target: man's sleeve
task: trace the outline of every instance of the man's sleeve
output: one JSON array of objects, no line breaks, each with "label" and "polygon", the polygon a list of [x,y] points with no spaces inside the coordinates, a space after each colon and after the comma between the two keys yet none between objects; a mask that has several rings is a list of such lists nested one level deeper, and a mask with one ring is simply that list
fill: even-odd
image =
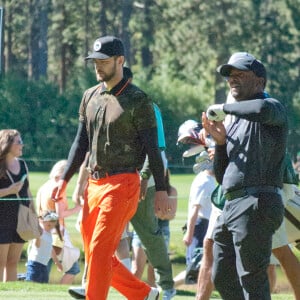
[{"label": "man's sleeve", "polygon": [[154,178],[155,183],[156,191],[164,191],[166,190],[164,177],[164,167],[160,151],[157,144],[157,133],[156,128],[149,128],[151,129],[146,129],[139,131],[139,133],[141,140],[145,147],[146,152],[148,157],[149,165],[151,171]]},{"label": "man's sleeve", "polygon": [[163,122],[161,112],[158,106],[154,103],[153,105],[154,107],[155,117],[157,126],[158,144],[158,145],[161,150],[165,150],[166,148],[165,136]]},{"label": "man's sleeve", "polygon": [[214,165],[214,169],[215,177],[218,183],[221,184],[222,184],[224,174],[229,162],[226,149],[226,144],[224,145],[216,145],[215,148]]},{"label": "man's sleeve", "polygon": [[138,131],[141,142],[145,148],[145,151],[148,156],[149,164],[155,182],[155,186],[157,191],[166,191],[164,176],[164,168],[163,163],[158,145],[157,126],[156,122],[154,109],[153,104],[149,97],[145,94],[139,90],[134,96],[136,105],[134,111],[133,117],[135,125]]},{"label": "man's sleeve", "polygon": [[287,118],[286,111],[285,107],[277,100],[272,98],[267,98],[265,99],[257,99],[225,104],[224,105],[223,109],[226,114],[230,114],[238,116],[251,121],[258,122],[269,125],[274,126],[285,126],[287,122]]},{"label": "man's sleeve", "polygon": [[83,122],[79,122],[77,133],[71,148],[68,156],[68,160],[66,168],[63,173],[62,178],[68,182],[74,174],[80,167],[85,158],[89,143],[88,141],[88,137],[85,124]]}]

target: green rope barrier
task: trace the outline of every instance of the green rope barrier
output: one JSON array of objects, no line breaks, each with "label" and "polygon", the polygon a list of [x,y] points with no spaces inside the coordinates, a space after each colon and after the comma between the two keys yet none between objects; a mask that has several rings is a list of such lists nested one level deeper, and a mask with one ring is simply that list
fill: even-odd
[{"label": "green rope barrier", "polygon": [[0,201],[8,201],[6,200],[11,201],[17,201],[30,200],[34,200],[31,198],[0,198]]}]

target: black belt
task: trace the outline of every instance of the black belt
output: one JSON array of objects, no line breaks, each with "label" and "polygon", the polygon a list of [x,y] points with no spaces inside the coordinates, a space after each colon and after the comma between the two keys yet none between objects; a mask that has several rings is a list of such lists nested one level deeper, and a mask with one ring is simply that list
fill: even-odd
[{"label": "black belt", "polygon": [[280,191],[281,190],[277,187],[273,186],[255,186],[251,187],[247,187],[240,189],[228,192],[224,195],[226,199],[226,200],[230,201],[235,199],[244,197],[249,195],[266,192],[269,193],[279,193]]},{"label": "black belt", "polygon": [[137,173],[137,169],[132,167],[128,168],[126,168],[114,170],[97,170],[91,171],[90,176],[90,178],[97,180],[111,176],[119,174],[128,173]]}]

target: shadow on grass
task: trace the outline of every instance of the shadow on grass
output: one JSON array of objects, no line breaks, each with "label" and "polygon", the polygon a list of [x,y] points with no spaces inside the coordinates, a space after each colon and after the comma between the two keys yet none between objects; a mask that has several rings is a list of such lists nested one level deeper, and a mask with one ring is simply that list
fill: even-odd
[{"label": "shadow on grass", "polygon": [[170,260],[171,260],[171,263],[177,264],[181,264],[185,265],[186,264],[186,260],[185,256],[181,256],[179,255],[175,256],[175,255],[173,256],[172,256]]}]

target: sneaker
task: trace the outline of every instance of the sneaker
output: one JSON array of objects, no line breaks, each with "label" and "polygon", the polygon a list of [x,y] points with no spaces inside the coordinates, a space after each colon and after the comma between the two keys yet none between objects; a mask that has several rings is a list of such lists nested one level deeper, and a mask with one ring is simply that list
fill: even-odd
[{"label": "sneaker", "polygon": [[169,300],[173,298],[176,294],[176,290],[174,289],[169,289],[167,290],[163,290],[163,295],[162,300]]},{"label": "sneaker", "polygon": [[76,299],[85,299],[85,288],[81,286],[79,287],[70,287],[68,291],[71,296]]},{"label": "sneaker", "polygon": [[151,287],[151,289],[148,295],[145,299],[146,300],[158,300],[159,298],[159,290],[157,288]]},{"label": "sneaker", "polygon": [[22,281],[24,281],[26,278],[26,273],[18,273],[17,276],[17,280]]}]

